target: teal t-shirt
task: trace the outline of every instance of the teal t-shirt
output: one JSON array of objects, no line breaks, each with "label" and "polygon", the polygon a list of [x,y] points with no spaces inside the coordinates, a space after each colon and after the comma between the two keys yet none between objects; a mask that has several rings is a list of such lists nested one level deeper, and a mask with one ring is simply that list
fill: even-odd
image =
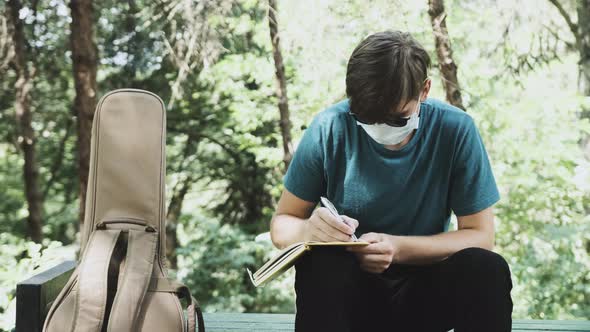
[{"label": "teal t-shirt", "polygon": [[448,229],[452,210],[457,216],[473,214],[491,206],[499,200],[499,194],[484,144],[471,116],[458,108],[437,100],[430,98],[421,103],[419,127],[409,142],[399,150],[395,151],[386,148],[372,139],[348,112],[349,102],[344,100],[318,113],[305,131],[286,174],[283,179],[287,190],[303,200],[317,203],[321,195],[327,197],[341,214],[349,216],[359,221],[357,236],[369,232],[376,232],[399,235],[430,235],[440,233]]}]

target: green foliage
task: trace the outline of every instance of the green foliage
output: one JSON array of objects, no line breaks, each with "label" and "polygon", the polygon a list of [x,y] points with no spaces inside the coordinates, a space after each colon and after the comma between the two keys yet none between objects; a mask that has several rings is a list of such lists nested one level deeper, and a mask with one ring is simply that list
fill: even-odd
[{"label": "green foliage", "polygon": [[[590,277],[589,273],[590,259],[587,249],[590,243],[587,209],[590,205],[590,197],[576,181],[576,167],[583,159],[578,143],[582,130],[587,124],[576,119],[574,110],[580,107],[555,100],[556,105],[551,105],[552,100],[546,98],[541,102],[524,100],[527,106],[522,108],[523,112],[513,117],[520,126],[525,128],[515,130],[515,124],[507,125],[488,139],[493,140],[496,175],[503,191],[503,199],[498,206],[498,244],[505,256],[510,257],[516,286],[513,296],[517,298],[525,298],[529,301],[516,302],[515,315],[536,318],[558,317],[563,318],[590,317]],[[556,122],[541,114],[526,111],[544,107],[550,107],[561,120]],[[496,120],[495,124],[502,125],[502,121]],[[562,137],[558,142],[551,138]]]},{"label": "green foliage", "polygon": [[[577,55],[572,53],[567,25],[547,0],[526,5],[515,1],[446,1],[447,23],[465,106],[476,121],[488,150],[502,199],[496,207],[496,249],[510,262],[514,284],[515,318],[590,319],[590,164],[583,156],[578,142],[590,133],[590,124],[578,118],[590,109],[590,99],[576,95]],[[265,2],[248,0],[220,1],[231,8],[223,16],[216,10],[203,21],[215,32],[204,48],[215,48],[216,56],[195,65],[182,81],[182,92],[167,111],[167,197],[171,198],[177,184],[189,178],[191,184],[179,222],[178,274],[190,287],[207,311],[294,312],[293,272],[259,289],[251,287],[244,268],[256,269],[275,252],[268,239],[256,241],[256,235],[266,231],[282,187],[282,148],[276,94],[275,70],[271,52]],[[78,195],[76,137],[76,118],[72,111],[74,92],[69,45],[69,9],[65,0],[39,1],[36,21],[31,11],[24,10],[26,35],[34,53],[33,127],[36,131],[40,184],[44,197],[44,236],[70,246],[47,241],[42,248],[24,240],[27,211],[22,178],[23,159],[16,143],[14,104],[14,71],[0,68],[0,233],[0,257],[4,263],[0,268],[0,329],[10,329],[14,319],[14,284],[64,258],[76,246]],[[426,2],[308,0],[279,2],[279,29],[287,78],[289,103],[295,147],[304,129],[318,111],[343,98],[346,62],[354,47],[366,34],[387,29],[408,30],[428,49],[436,65],[436,57]],[[111,89],[131,87],[155,91],[168,104],[172,95],[171,85],[179,78],[179,70],[165,42],[173,40],[172,31],[190,33],[194,28],[180,12],[161,16],[174,1],[153,2],[147,1],[124,2],[108,0],[95,3],[95,32],[100,62],[98,73],[99,97]],[[435,64],[430,74],[433,80],[432,98],[445,99],[440,75]]]},{"label": "green foliage", "polygon": [[9,331],[14,327],[16,304],[15,297],[16,283],[24,280],[36,274],[46,270],[56,265],[65,260],[72,260],[74,257],[76,246],[63,246],[60,242],[52,241],[46,241],[43,245],[21,239],[13,235],[4,233],[0,235],[0,260],[2,263],[0,266],[0,331]]},{"label": "green foliage", "polygon": [[256,288],[252,285],[246,272],[246,267],[253,271],[259,267],[275,253],[269,239],[255,241],[253,236],[247,234],[239,229],[201,215],[191,215],[185,214],[182,218],[182,223],[178,230],[179,238],[181,244],[177,250],[179,257],[177,276],[184,281],[207,312],[294,312],[294,296],[292,288],[294,277],[292,272],[281,276],[267,286]]}]

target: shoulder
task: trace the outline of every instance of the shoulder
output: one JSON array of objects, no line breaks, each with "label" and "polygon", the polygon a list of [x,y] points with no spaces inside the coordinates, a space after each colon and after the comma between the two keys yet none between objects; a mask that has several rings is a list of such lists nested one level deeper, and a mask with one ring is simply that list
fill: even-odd
[{"label": "shoulder", "polygon": [[344,99],[334,104],[329,106],[314,116],[314,121],[324,126],[336,124],[344,119],[349,111],[349,103],[348,99]]},{"label": "shoulder", "polygon": [[311,130],[320,134],[325,134],[341,132],[346,125],[347,121],[348,121],[349,103],[348,99],[344,99],[334,104],[329,106],[315,115],[307,130]]},{"label": "shoulder", "polygon": [[475,129],[475,124],[471,115],[459,108],[445,102],[432,98],[428,98],[421,104],[425,105],[430,112],[433,124],[448,133],[458,135],[467,133]]}]

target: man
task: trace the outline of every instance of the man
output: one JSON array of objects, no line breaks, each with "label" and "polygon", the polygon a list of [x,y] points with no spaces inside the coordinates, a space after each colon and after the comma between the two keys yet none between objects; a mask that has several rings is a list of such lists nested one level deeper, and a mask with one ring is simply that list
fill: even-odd
[{"label": "man", "polygon": [[[350,241],[353,233],[371,245],[351,248],[317,248],[297,262],[295,287],[297,295],[296,331],[445,331],[454,328],[456,332],[510,331],[512,307],[510,292],[512,285],[509,267],[502,257],[492,251],[494,243],[494,215],[492,207],[500,198],[482,139],[469,114],[448,104],[427,97],[432,83],[426,74],[431,61],[423,47],[407,33],[386,31],[369,36],[356,47],[349,60],[346,79],[347,99],[332,106],[317,115],[305,132],[284,179],[284,189],[271,224],[271,240],[279,248],[301,241]],[[343,216],[347,224],[341,223],[324,208],[314,209],[321,196],[326,196]],[[458,230],[447,232],[452,210],[457,217]]]}]

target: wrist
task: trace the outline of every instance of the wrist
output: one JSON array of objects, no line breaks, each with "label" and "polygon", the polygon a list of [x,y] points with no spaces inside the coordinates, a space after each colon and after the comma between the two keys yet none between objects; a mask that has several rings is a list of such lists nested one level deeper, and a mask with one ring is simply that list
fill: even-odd
[{"label": "wrist", "polygon": [[397,263],[401,263],[402,261],[401,257],[403,256],[403,252],[405,243],[405,239],[403,236],[393,235],[389,235],[388,237],[388,241],[390,244],[392,248],[393,254],[392,260],[392,264]]},{"label": "wrist", "polygon": [[308,230],[307,232],[308,219],[304,219],[285,214],[275,215],[271,221],[270,232],[272,243],[279,249],[283,249],[294,243],[306,241]]},{"label": "wrist", "polygon": [[309,222],[310,222],[309,218],[305,219],[302,219],[302,221],[300,224],[298,235],[299,242],[306,242],[310,240],[309,235]]}]

